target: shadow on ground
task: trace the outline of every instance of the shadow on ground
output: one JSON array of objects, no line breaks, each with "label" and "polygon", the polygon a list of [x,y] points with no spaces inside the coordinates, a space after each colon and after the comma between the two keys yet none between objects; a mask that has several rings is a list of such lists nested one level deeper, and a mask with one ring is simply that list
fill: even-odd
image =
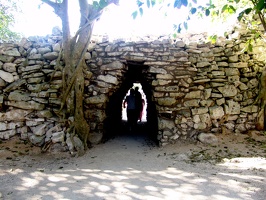
[{"label": "shadow on ground", "polygon": [[0,183],[1,187],[0,191],[4,199],[20,199],[35,200],[40,199],[44,200],[57,199],[77,199],[114,200],[121,199],[126,200],[141,199],[145,200],[182,199],[192,199],[202,200],[209,199],[213,200],[228,199],[265,199],[266,191],[265,176],[266,178],[266,162],[265,158],[257,157],[234,158],[222,163],[217,164],[206,162],[189,162],[191,152],[200,150],[203,146],[192,144],[183,144],[179,143],[160,148],[141,134],[122,134],[110,140],[91,149],[82,157],[73,158],[66,154],[57,155],[45,154],[22,155],[8,158],[0,157]]}]

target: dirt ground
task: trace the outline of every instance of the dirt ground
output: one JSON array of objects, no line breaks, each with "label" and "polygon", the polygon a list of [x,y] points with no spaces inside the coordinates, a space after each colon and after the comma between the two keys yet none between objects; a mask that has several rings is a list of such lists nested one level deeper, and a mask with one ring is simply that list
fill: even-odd
[{"label": "dirt ground", "polygon": [[217,135],[219,139],[218,145],[212,146],[196,142],[183,141],[163,147],[158,147],[144,136],[138,135],[122,135],[89,149],[83,157],[73,157],[67,152],[59,153],[41,152],[40,148],[31,145],[15,137],[8,141],[0,141],[0,199],[24,199],[35,200],[43,199],[47,200],[54,199],[99,199],[103,200],[128,199],[149,199],[153,200],[170,199],[222,199],[251,199],[264,200],[266,195],[266,137],[263,132],[248,134],[239,134]]}]

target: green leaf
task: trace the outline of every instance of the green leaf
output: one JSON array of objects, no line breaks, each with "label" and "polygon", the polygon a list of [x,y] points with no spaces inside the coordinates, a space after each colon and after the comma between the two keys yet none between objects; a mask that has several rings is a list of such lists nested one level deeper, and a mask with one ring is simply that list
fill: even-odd
[{"label": "green leaf", "polygon": [[195,14],[197,10],[196,8],[191,8],[190,12],[191,14]]},{"label": "green leaf", "polygon": [[147,7],[150,8],[150,0],[147,0]]},{"label": "green leaf", "polygon": [[143,14],[143,9],[141,8],[139,8],[140,15],[142,16]]},{"label": "green leaf", "polygon": [[151,2],[152,8],[155,4],[156,6],[156,0],[151,0]]},{"label": "green leaf", "polygon": [[248,51],[252,52],[253,51],[253,47],[251,43],[249,43],[248,46]]},{"label": "green leaf", "polygon": [[133,19],[136,19],[137,15],[138,15],[138,11],[134,11],[131,15],[132,15]]},{"label": "green leaf", "polygon": [[208,9],[206,9],[205,14],[207,16],[211,15],[210,14],[210,10]]},{"label": "green leaf", "polygon": [[209,39],[213,45],[215,43],[217,39],[217,35],[213,35],[209,37]]},{"label": "green leaf", "polygon": [[197,4],[197,0],[191,0],[196,4]]},{"label": "green leaf", "polygon": [[179,24],[177,32],[180,33],[181,31],[181,24]]},{"label": "green leaf", "polygon": [[252,8],[248,8],[244,10],[244,13],[248,15],[252,10]]},{"label": "green leaf", "polygon": [[173,38],[177,38],[177,34],[175,32],[173,35]]},{"label": "green leaf", "polygon": [[108,5],[106,0],[100,0],[99,2],[99,6],[102,8],[106,7]]},{"label": "green leaf", "polygon": [[188,29],[188,25],[187,22],[184,22],[183,25],[186,30]]},{"label": "green leaf", "polygon": [[182,5],[186,7],[187,7],[188,3],[188,1],[186,0],[181,0]]},{"label": "green leaf", "polygon": [[235,13],[236,11],[236,10],[231,4],[228,8],[228,12],[231,14]]},{"label": "green leaf", "polygon": [[239,13],[238,18],[237,16],[238,21],[241,21],[245,13],[244,11],[243,11]]},{"label": "green leaf", "polygon": [[224,5],[221,11],[221,13],[225,12],[227,10],[228,6],[229,5]]},{"label": "green leaf", "polygon": [[239,0],[233,0],[236,2],[234,3],[239,3],[241,1]]},{"label": "green leaf", "polygon": [[137,1],[138,8],[139,7],[141,7],[144,3],[142,1],[138,0]]},{"label": "green leaf", "polygon": [[182,1],[180,0],[175,0],[174,4],[174,8],[176,8],[180,9],[182,5]]},{"label": "green leaf", "polygon": [[265,0],[259,0],[259,1],[255,7],[255,9],[258,11],[262,11],[260,10],[264,9],[265,5]]},{"label": "green leaf", "polygon": [[97,9],[98,7],[99,9],[99,3],[97,1],[93,1],[93,7]]}]

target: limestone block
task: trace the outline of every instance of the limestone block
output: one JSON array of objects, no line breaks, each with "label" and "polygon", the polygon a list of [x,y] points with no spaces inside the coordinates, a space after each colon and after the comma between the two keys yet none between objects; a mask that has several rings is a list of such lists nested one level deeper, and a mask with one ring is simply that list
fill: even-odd
[{"label": "limestone block", "polygon": [[11,92],[8,97],[8,100],[11,101],[30,101],[31,99],[30,94],[22,91],[17,90],[12,92]]},{"label": "limestone block", "polygon": [[158,125],[159,130],[166,130],[164,129],[172,130],[176,129],[174,121],[170,120],[162,119],[160,119]]},{"label": "limestone block", "polygon": [[218,119],[221,119],[224,115],[224,111],[223,107],[219,106],[214,106],[209,108],[209,112],[211,117],[211,119],[216,119],[214,120]]},{"label": "limestone block", "polygon": [[99,68],[102,70],[120,70],[124,68],[125,66],[124,64],[119,61],[115,61],[106,65],[103,65]]},{"label": "limestone block", "polygon": [[240,62],[236,63],[229,63],[229,67],[236,68],[247,68],[248,67],[248,63],[246,62]]},{"label": "limestone block", "polygon": [[205,125],[211,126],[212,123],[211,118],[209,114],[210,113],[207,113],[199,115],[201,123],[202,122],[207,124]]},{"label": "limestone block", "polygon": [[54,52],[58,52],[59,53],[61,49],[60,44],[58,43],[54,44],[52,47]]},{"label": "limestone block", "polygon": [[5,55],[18,57],[22,56],[21,55],[17,48],[11,48],[13,49],[6,50],[2,53]]},{"label": "limestone block", "polygon": [[194,115],[193,118],[193,122],[196,123],[200,123],[201,122],[200,117],[199,115]]},{"label": "limestone block", "polygon": [[150,53],[154,52],[154,49],[148,48],[146,48],[140,47],[139,50],[146,53]]},{"label": "limestone block", "polygon": [[215,102],[213,100],[209,99],[208,100],[204,100],[200,101],[200,105],[203,107],[207,107],[214,106]]},{"label": "limestone block", "polygon": [[207,62],[198,62],[197,65],[198,69],[199,68],[207,67],[211,65],[211,63]]},{"label": "limestone block", "polygon": [[0,79],[0,87],[5,87],[6,86],[6,82],[1,78]]},{"label": "limestone block", "polygon": [[88,104],[101,104],[107,102],[108,99],[106,95],[102,94],[101,95],[90,97],[85,99],[85,103]]},{"label": "limestone block", "polygon": [[74,145],[69,135],[66,140],[66,142],[68,149],[69,150],[72,155],[74,151]]},{"label": "limestone block", "polygon": [[199,101],[201,100],[197,99],[192,99],[194,100],[188,100],[184,102],[184,106],[187,107],[199,107]]},{"label": "limestone block", "polygon": [[119,83],[117,78],[113,76],[109,75],[99,75],[97,78],[98,80],[103,81],[107,83],[109,83],[117,85]]},{"label": "limestone block", "polygon": [[42,59],[42,55],[40,54],[31,54],[33,55],[29,55],[28,58],[28,59],[35,60],[41,60]]},{"label": "limestone block", "polygon": [[51,52],[51,49],[47,47],[41,47],[43,48],[39,48],[37,49],[38,53],[43,54],[47,54],[45,53]]},{"label": "limestone block", "polygon": [[45,59],[50,60],[55,60],[58,56],[59,55],[58,52],[47,52],[49,53],[45,53],[43,56]]},{"label": "limestone block", "polygon": [[216,145],[218,144],[218,139],[214,134],[210,133],[200,133],[198,136],[198,140],[203,143],[205,144]]},{"label": "limestone block", "polygon": [[41,70],[42,66],[40,65],[30,65],[32,66],[28,66],[21,68],[22,72],[37,71]]},{"label": "limestone block", "polygon": [[6,72],[11,72],[9,73],[16,72],[16,66],[18,66],[14,63],[4,63],[3,68]]},{"label": "limestone block", "polygon": [[44,106],[46,105],[38,103],[34,101],[28,101],[26,102],[22,101],[18,102],[14,101],[8,101],[7,100],[6,105],[10,106],[14,106],[14,107],[23,109],[28,110],[42,110],[46,107]]},{"label": "limestone block", "polygon": [[217,62],[218,67],[228,67],[230,65],[226,62]]},{"label": "limestone block", "polygon": [[239,76],[240,74],[240,73],[238,69],[239,68],[225,68],[225,72],[226,76],[236,76],[234,75]]},{"label": "limestone block", "polygon": [[226,114],[235,115],[240,114],[240,105],[239,103],[232,100],[227,100],[226,103],[225,107],[223,108],[225,108],[225,112]]},{"label": "limestone block", "polygon": [[159,105],[164,106],[171,106],[175,104],[177,102],[175,98],[170,97],[167,97],[163,98],[158,98],[157,101]]},{"label": "limestone block", "polygon": [[202,94],[202,91],[192,91],[188,93],[187,93],[185,97],[187,99],[200,99]]},{"label": "limestone block", "polygon": [[29,78],[27,79],[27,83],[32,84],[36,83],[37,84],[41,83],[44,79],[44,77],[38,77],[34,78]]},{"label": "limestone block", "polygon": [[228,76],[228,82],[235,83],[235,82],[239,82],[240,78],[240,76],[236,76],[238,75],[234,76]]},{"label": "limestone block", "polygon": [[0,53],[0,61],[7,63],[6,62],[12,63],[13,62],[15,58],[13,56],[1,55]]},{"label": "limestone block", "polygon": [[179,90],[179,86],[175,85],[173,86],[159,86],[155,87],[155,91],[168,92],[178,92]]},{"label": "limestone block", "polygon": [[169,137],[173,135],[173,133],[171,131],[167,130],[165,131],[163,131],[163,137]]},{"label": "limestone block", "polygon": [[167,71],[164,69],[160,67],[155,66],[151,66],[148,71],[151,73],[163,74],[167,74]]},{"label": "limestone block", "polygon": [[42,146],[44,144],[45,140],[45,135],[39,136],[35,135],[31,133],[28,133],[28,138],[32,144],[38,146]]},{"label": "limestone block", "polygon": [[180,41],[176,41],[175,46],[177,47],[181,47],[179,48],[185,47],[185,43],[183,41],[179,40]]},{"label": "limestone block", "polygon": [[204,99],[206,100],[210,98],[211,96],[212,89],[210,88],[208,89],[204,89],[203,96]]},{"label": "limestone block", "polygon": [[234,56],[229,56],[228,58],[228,62],[231,63],[239,62],[238,61],[238,55],[232,55]]},{"label": "limestone block", "polygon": [[200,123],[195,123],[194,125],[194,129],[198,130],[202,130],[207,128],[206,124],[202,122],[198,122]]},{"label": "limestone block", "polygon": [[223,97],[232,97],[236,95],[237,93],[237,88],[233,85],[227,85],[223,87],[218,87],[218,89],[223,95]]},{"label": "limestone block", "polygon": [[27,84],[27,89],[32,92],[41,92],[42,88],[43,90],[43,85],[41,84]]},{"label": "limestone block", "polygon": [[252,105],[242,108],[241,109],[242,112],[249,113],[257,113],[259,109],[258,110],[258,106],[254,105]]},{"label": "limestone block", "polygon": [[16,135],[16,131],[14,128],[13,130],[1,131],[0,132],[0,139],[4,139],[8,140],[9,139],[13,136]]},{"label": "limestone block", "polygon": [[239,87],[239,89],[243,91],[248,89],[248,87],[245,83],[239,82],[240,83],[238,87]]},{"label": "limestone block", "polygon": [[34,127],[32,125],[30,128],[34,135],[41,136],[45,134],[47,129],[47,124],[45,123],[38,125]]},{"label": "limestone block", "polygon": [[238,133],[242,133],[247,131],[246,126],[245,128],[245,124],[236,124],[235,127],[235,132]]},{"label": "limestone block", "polygon": [[174,77],[170,74],[157,74],[156,77],[158,79],[165,79],[169,80],[170,79],[174,79]]},{"label": "limestone block", "polygon": [[216,102],[217,105],[219,106],[225,103],[225,98],[220,98],[222,99],[217,99]]},{"label": "limestone block", "polygon": [[225,74],[225,72],[223,71],[212,71],[211,74],[215,76],[224,76]]},{"label": "limestone block", "polygon": [[188,53],[184,51],[175,51],[172,53],[174,57],[183,57],[187,58],[188,57]]},{"label": "limestone block", "polygon": [[229,130],[233,131],[235,128],[235,124],[232,122],[228,122],[223,125]]},{"label": "limestone block", "polygon": [[42,118],[51,118],[53,115],[50,110],[40,110],[42,111],[37,111],[36,113],[37,117]]},{"label": "limestone block", "polygon": [[208,108],[206,107],[203,107],[199,108],[190,110],[192,111],[192,114],[193,116],[199,114],[200,115],[201,114],[208,113]]},{"label": "limestone block", "polygon": [[9,83],[11,83],[15,81],[13,75],[11,73],[3,71],[4,70],[0,70],[0,78]]},{"label": "limestone block", "polygon": [[251,89],[254,88],[258,87],[259,82],[258,79],[254,78],[252,79],[247,83],[247,87]]},{"label": "limestone block", "polygon": [[23,121],[25,120],[27,115],[31,113],[33,111],[28,110],[14,109],[11,110],[4,113],[0,113],[0,121],[13,121],[11,120],[18,121]]},{"label": "limestone block", "polygon": [[65,132],[63,131],[59,131],[61,132],[57,132],[53,133],[51,139],[53,143],[60,143],[64,142]]}]

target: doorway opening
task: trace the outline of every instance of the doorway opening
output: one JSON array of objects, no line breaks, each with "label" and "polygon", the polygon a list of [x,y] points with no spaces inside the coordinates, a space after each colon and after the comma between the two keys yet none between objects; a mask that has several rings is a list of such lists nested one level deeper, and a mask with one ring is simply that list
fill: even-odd
[{"label": "doorway opening", "polygon": [[109,101],[106,108],[106,118],[104,122],[104,139],[105,141],[120,135],[130,134],[127,130],[127,124],[126,111],[123,107],[123,103],[128,93],[131,88],[139,87],[139,91],[140,91],[144,100],[145,104],[143,111],[141,122],[139,121],[137,125],[137,130],[136,134],[140,136],[147,137],[152,140],[158,145],[158,139],[157,141],[158,131],[158,122],[156,106],[153,100],[153,95],[151,83],[154,78],[151,74],[148,73],[148,66],[143,65],[143,63],[127,62],[128,68],[123,77],[123,81],[117,90],[109,97]]}]

